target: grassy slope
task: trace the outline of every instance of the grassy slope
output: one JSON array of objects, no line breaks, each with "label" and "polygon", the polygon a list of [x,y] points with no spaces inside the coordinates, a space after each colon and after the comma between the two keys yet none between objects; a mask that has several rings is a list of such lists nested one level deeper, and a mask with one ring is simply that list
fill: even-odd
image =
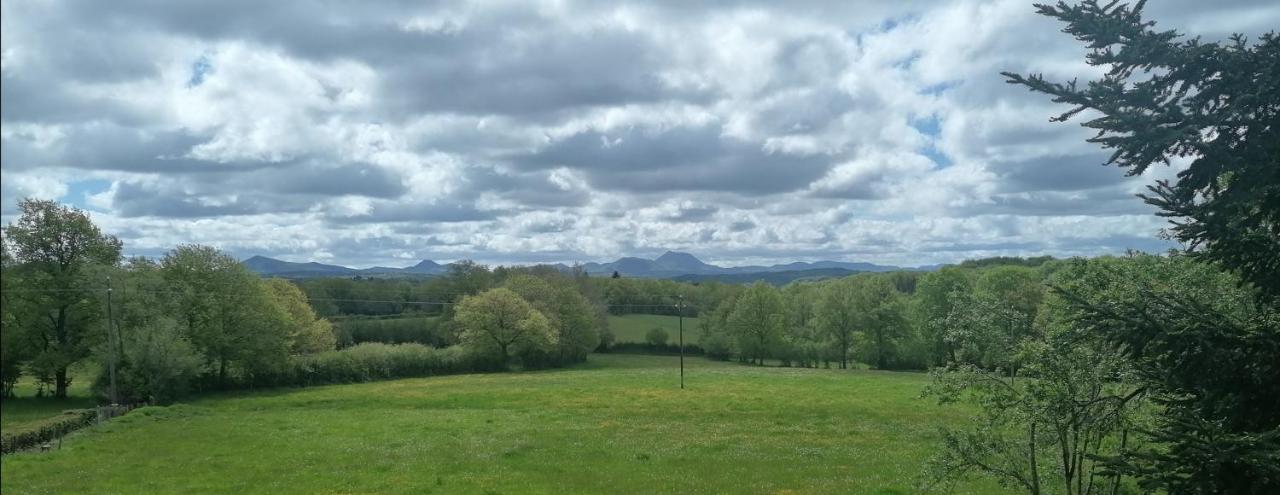
[{"label": "grassy slope", "polygon": [[[928,377],[919,374],[758,368],[690,359],[687,390],[678,390],[674,357],[593,355],[589,364],[570,370],[442,377],[217,396],[167,408],[145,408],[110,423],[71,435],[62,451],[5,456],[0,463],[3,493],[111,492],[272,493],[913,493],[912,482],[936,443],[935,425],[962,417],[962,411],[933,406],[916,397]],[[959,493],[998,493],[994,485],[960,486]]]},{"label": "grassy slope", "polygon": [[[609,326],[615,337],[615,342],[621,342],[646,343],[646,334],[651,328],[660,327],[668,331],[670,338],[669,343],[676,344],[679,320],[674,316],[651,315],[645,314],[629,314],[620,316],[614,315],[609,315]],[[684,332],[686,344],[698,344],[700,334],[698,318],[685,317],[684,322]]]}]

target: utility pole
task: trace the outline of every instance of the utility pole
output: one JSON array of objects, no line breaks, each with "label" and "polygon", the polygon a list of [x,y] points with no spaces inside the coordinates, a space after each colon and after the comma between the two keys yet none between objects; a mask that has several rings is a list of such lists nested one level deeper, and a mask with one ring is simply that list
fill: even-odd
[{"label": "utility pole", "polygon": [[684,357],[683,334],[683,310],[684,308],[683,295],[679,295],[677,307],[678,311],[679,333],[680,367],[680,388],[684,390]]},{"label": "utility pole", "polygon": [[113,330],[112,299],[112,290],[110,277],[107,277],[106,299],[107,301],[107,327],[108,345],[110,349],[108,360],[110,387],[110,396],[113,407],[119,404],[116,377],[116,365],[118,348],[115,342],[115,334]]}]

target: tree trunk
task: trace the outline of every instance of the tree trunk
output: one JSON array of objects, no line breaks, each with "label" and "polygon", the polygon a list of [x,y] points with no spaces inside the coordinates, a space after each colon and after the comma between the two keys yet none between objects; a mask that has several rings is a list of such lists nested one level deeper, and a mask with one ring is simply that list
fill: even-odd
[{"label": "tree trunk", "polygon": [[[1032,422],[1030,426],[1030,455],[1029,457],[1032,481],[1032,494],[1037,495],[1040,493],[1040,488],[1036,452],[1037,448],[1036,433],[1036,423]],[[1070,485],[1069,482],[1067,485],[1069,490]]]},{"label": "tree trunk", "polygon": [[67,392],[69,381],[66,366],[60,366],[55,372],[55,398],[63,399],[67,398]]},{"label": "tree trunk", "polygon": [[[58,309],[58,314],[55,331],[55,341],[59,352],[65,356],[68,350],[72,345],[71,339],[67,329],[67,307],[63,306]],[[67,397],[67,390],[69,382],[67,374],[67,364],[61,364],[55,372],[55,398],[64,399]]]}]

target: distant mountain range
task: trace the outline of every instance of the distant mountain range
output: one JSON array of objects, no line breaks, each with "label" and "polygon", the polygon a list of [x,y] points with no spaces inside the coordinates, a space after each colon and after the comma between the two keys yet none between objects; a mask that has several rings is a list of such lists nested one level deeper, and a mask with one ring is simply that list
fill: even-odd
[{"label": "distant mountain range", "polygon": [[[910,268],[859,262],[820,261],[814,262],[797,262],[764,266],[723,267],[706,263],[689,253],[669,251],[654,259],[624,257],[609,263],[587,263],[581,266],[590,275],[609,276],[616,271],[621,275],[633,277],[668,278],[689,281],[718,280],[726,282],[747,282],[761,280],[776,284],[807,278],[830,278],[861,272],[882,272],[902,270],[925,271],[935,270],[937,266]],[[375,267],[359,269],[313,262],[289,262],[262,256],[254,256],[243,261],[246,267],[260,275],[290,278],[347,277],[360,276],[391,277],[415,277],[439,275],[447,271],[447,267],[430,260],[424,260],[415,265],[401,268],[389,267]],[[557,269],[568,270],[566,265],[556,264]]]},{"label": "distant mountain range", "polygon": [[357,269],[336,265],[323,264],[315,262],[302,263],[285,261],[261,256],[254,256],[242,262],[247,268],[261,275],[288,278],[312,278],[335,277],[370,276],[427,276],[436,275],[446,272],[445,267],[430,260],[424,260],[415,265],[401,268],[389,267],[374,267],[362,269]]},{"label": "distant mountain range", "polygon": [[858,272],[882,272],[914,269],[860,262],[819,261],[815,262],[797,262],[767,266],[750,266],[722,267],[706,263],[688,253],[668,251],[654,260],[631,257],[625,257],[611,263],[587,263],[582,266],[588,274],[612,274],[615,270],[622,275],[664,278],[676,278],[683,275],[726,275],[760,273],[792,272],[823,269],[832,270],[845,270],[851,273]]}]

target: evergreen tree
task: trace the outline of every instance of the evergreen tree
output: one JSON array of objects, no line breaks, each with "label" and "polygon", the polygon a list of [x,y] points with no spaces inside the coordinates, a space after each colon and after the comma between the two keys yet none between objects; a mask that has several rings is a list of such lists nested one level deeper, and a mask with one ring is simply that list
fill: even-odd
[{"label": "evergreen tree", "polygon": [[1077,4],[1037,5],[1039,13],[1065,22],[1063,31],[1088,44],[1087,63],[1108,68],[1105,76],[1082,87],[1075,80],[1065,83],[1048,82],[1040,75],[1026,76],[1005,72],[1008,81],[1053,96],[1053,101],[1074,107],[1051,120],[1063,122],[1087,110],[1101,115],[1082,124],[1098,132],[1090,141],[1113,151],[1107,162],[1127,169],[1128,175],[1139,175],[1152,165],[1180,157],[1193,158],[1188,168],[1178,174],[1177,182],[1158,181],[1143,198],[1171,220],[1170,236],[1188,245],[1194,255],[1238,271],[1244,280],[1253,284],[1268,298],[1280,298],[1280,36],[1271,31],[1252,44],[1242,35],[1234,35],[1224,44],[1182,38],[1175,30],[1159,31],[1141,17],[1144,0],[1134,6],[1090,0]]},{"label": "evergreen tree", "polygon": [[[1242,282],[1255,287],[1256,306],[1226,295],[1221,287],[1208,294],[1193,284],[1170,290],[1171,282],[1198,267],[1180,266],[1151,281],[1138,273],[1115,273],[1059,290],[1076,306],[1078,321],[1133,362],[1146,387],[1165,407],[1158,427],[1149,433],[1153,447],[1127,451],[1109,460],[1116,471],[1137,476],[1144,489],[1181,493],[1280,493],[1280,320],[1275,302],[1280,298],[1280,37],[1271,31],[1252,44],[1239,34],[1222,44],[1182,38],[1174,31],[1159,31],[1142,18],[1143,1],[1133,6],[1089,0],[1078,4],[1037,5],[1040,13],[1063,21],[1067,32],[1089,46],[1088,64],[1108,67],[1102,79],[1085,84],[1048,82],[1038,75],[1003,74],[1014,82],[1073,106],[1054,120],[1064,121],[1086,111],[1100,115],[1082,125],[1098,131],[1090,141],[1114,150],[1108,162],[1128,169],[1130,175],[1140,174],[1154,164],[1185,156],[1192,160],[1175,182],[1158,181],[1143,198],[1171,220],[1170,236],[1186,244],[1192,256],[1238,273]],[[1143,282],[1125,292],[1113,289],[1137,281]],[[1137,294],[1129,300],[1116,300],[1114,294]]]}]

